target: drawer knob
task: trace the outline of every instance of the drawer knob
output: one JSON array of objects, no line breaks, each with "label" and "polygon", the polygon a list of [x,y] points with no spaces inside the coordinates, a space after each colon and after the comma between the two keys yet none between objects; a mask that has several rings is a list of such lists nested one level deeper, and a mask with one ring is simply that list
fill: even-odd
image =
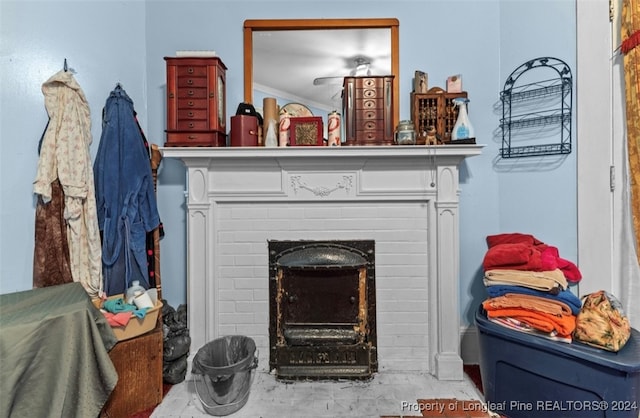
[{"label": "drawer knob", "polygon": [[194,91],[193,90],[189,90],[188,93],[189,96],[193,96],[194,95]]},{"label": "drawer knob", "polygon": [[194,69],[191,67],[189,67],[187,71],[189,74],[193,74],[194,73]]},{"label": "drawer knob", "polygon": [[192,79],[188,79],[187,82],[187,84],[192,85],[193,84],[193,80]]},{"label": "drawer knob", "polygon": [[191,117],[195,116],[194,115],[194,113],[190,111],[189,113],[188,111],[188,116]]},{"label": "drawer knob", "polygon": [[194,102],[192,101],[188,101],[187,105],[188,103],[188,107],[189,105],[190,107],[194,106]]},{"label": "drawer knob", "polygon": [[189,123],[188,127],[189,126],[191,128],[195,127],[194,126],[194,123]]},{"label": "drawer knob", "polygon": [[190,135],[189,134],[188,139],[193,140],[197,139],[197,135]]}]

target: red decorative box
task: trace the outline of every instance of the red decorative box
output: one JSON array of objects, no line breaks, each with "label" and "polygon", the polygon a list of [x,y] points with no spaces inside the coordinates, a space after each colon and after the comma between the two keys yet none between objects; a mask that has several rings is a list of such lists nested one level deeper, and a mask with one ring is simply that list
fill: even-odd
[{"label": "red decorative box", "polygon": [[289,146],[323,146],[323,121],[321,116],[312,116],[308,117],[290,117],[290,123]]},{"label": "red decorative box", "polygon": [[258,146],[258,120],[256,116],[248,115],[236,115],[231,117],[230,145],[233,147],[241,146]]}]

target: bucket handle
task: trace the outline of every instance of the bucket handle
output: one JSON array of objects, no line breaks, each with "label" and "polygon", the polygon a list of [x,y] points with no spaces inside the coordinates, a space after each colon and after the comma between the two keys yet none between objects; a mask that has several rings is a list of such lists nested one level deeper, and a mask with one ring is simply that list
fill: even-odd
[{"label": "bucket handle", "polygon": [[247,370],[256,369],[258,365],[259,351],[257,347],[254,352],[254,357],[253,361],[247,368]]}]

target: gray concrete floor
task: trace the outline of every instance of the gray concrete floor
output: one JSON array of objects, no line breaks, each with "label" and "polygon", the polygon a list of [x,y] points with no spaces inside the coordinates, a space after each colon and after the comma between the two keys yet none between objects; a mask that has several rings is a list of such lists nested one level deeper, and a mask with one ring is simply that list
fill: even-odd
[{"label": "gray concrete floor", "polygon": [[[426,399],[439,398],[467,400],[483,400],[482,396],[468,376],[464,375],[464,380],[443,382],[428,374],[391,372],[376,373],[372,379],[365,381],[340,380],[336,381],[297,381],[293,383],[279,381],[271,374],[259,370],[254,372],[254,378],[247,403],[240,409],[228,416],[236,418],[337,418],[342,417],[375,418],[386,415],[397,416],[420,416],[416,399]],[[154,411],[150,418],[191,418],[212,416],[204,408],[195,391],[195,377],[188,373],[184,382],[172,387],[162,402]]]}]

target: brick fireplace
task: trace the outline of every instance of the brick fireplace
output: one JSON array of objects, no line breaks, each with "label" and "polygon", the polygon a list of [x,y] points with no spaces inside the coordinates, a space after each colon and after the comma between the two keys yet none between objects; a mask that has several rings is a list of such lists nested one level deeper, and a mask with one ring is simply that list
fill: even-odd
[{"label": "brick fireplace", "polygon": [[187,301],[192,354],[207,342],[222,335],[239,334],[253,337],[260,353],[260,368],[267,369],[270,363],[269,310],[269,267],[268,244],[270,240],[370,240],[375,242],[377,355],[377,371],[414,371],[430,373],[442,380],[460,380],[463,376],[459,334],[458,219],[459,165],[467,157],[479,154],[482,147],[474,145],[428,147],[392,147],[216,148],[163,148],[164,157],[181,159],[187,168]]}]

